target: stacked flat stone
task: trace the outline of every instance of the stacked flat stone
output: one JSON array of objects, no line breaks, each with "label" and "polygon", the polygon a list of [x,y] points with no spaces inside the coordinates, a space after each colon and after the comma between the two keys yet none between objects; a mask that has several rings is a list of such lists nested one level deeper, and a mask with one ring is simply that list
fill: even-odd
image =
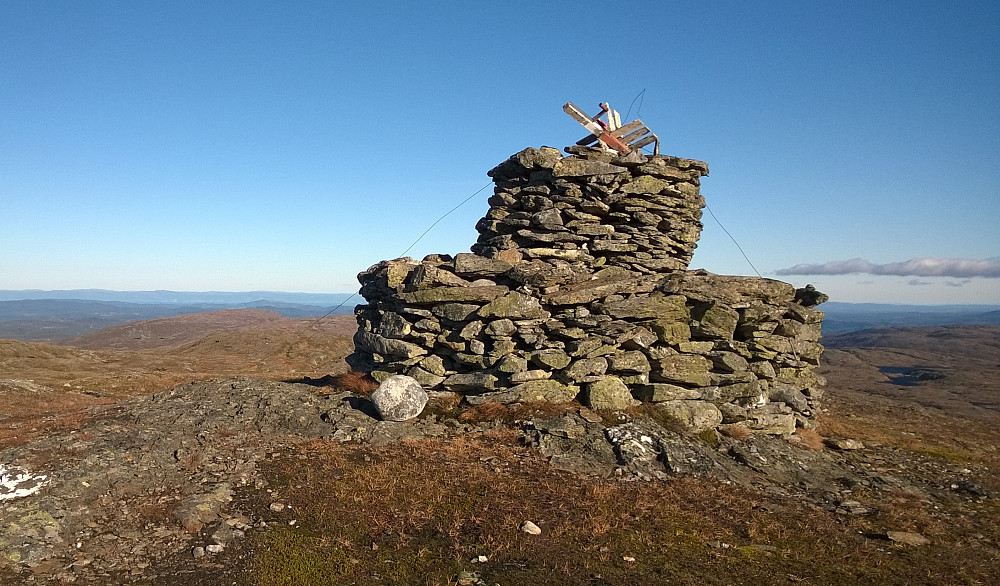
[{"label": "stacked flat stone", "polygon": [[471,254],[431,255],[419,261],[408,258],[383,261],[358,275],[367,304],[356,307],[359,327],[349,364],[382,380],[394,374],[408,374],[428,390],[460,393],[468,403],[580,400],[596,409],[624,409],[641,401],[655,403],[677,417],[715,425],[738,423],[766,433],[791,433],[796,426],[812,426],[823,381],[815,372],[822,349],[818,341],[823,313],[812,307],[825,296],[777,281],[752,277],[733,277],[686,270],[701,227],[698,181],[708,171],[704,163],[671,157],[619,156],[594,149],[579,149],[569,158],[550,148],[524,150],[489,172],[497,184],[489,213],[477,224],[481,235]]},{"label": "stacked flat stone", "polygon": [[701,210],[705,202],[699,191],[700,177],[708,173],[707,165],[699,161],[669,157],[645,157],[636,152],[624,157],[599,149],[572,147],[577,156],[565,158],[554,148],[526,149],[489,172],[496,185],[489,212],[476,226],[481,236],[471,251],[494,259],[521,250],[528,258],[586,267],[617,266],[645,274],[685,269],[690,261],[701,231]]}]

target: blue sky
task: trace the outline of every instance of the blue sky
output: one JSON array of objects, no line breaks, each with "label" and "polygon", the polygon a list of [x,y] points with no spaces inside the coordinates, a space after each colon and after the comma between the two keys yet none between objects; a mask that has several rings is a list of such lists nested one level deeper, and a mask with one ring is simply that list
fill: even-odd
[{"label": "blue sky", "polygon": [[[1000,4],[957,0],[944,2],[434,2],[37,2],[0,2],[0,289],[114,289],[356,291],[355,274],[381,259],[396,258],[434,221],[485,184],[487,170],[528,145],[564,147],[582,136],[582,129],[560,110],[566,100],[594,110],[601,100],[641,118],[660,136],[663,153],[708,161],[712,173],[701,184],[709,206],[763,275],[802,285],[811,282],[837,300],[913,303],[1000,303],[1000,48]],[[409,254],[464,252],[476,240],[475,223],[488,209],[489,188],[440,222]],[[692,266],[730,275],[755,273],[708,213]]]}]

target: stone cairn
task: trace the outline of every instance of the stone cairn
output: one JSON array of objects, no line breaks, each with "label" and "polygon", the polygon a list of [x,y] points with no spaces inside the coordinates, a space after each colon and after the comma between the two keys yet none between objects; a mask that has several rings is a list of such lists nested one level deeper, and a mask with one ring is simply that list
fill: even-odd
[{"label": "stone cairn", "polygon": [[480,234],[470,253],[384,260],[358,275],[366,304],[355,308],[359,326],[349,364],[381,381],[394,374],[408,374],[429,391],[458,393],[468,404],[578,400],[596,410],[622,410],[647,401],[697,430],[736,422],[763,433],[786,434],[814,424],[824,380],[815,372],[822,349],[819,340],[823,313],[813,308],[827,296],[771,279],[721,275],[686,270],[701,231],[700,178],[709,172],[704,162],[666,156],[622,155],[595,148],[569,147],[565,157],[556,148],[525,149],[488,172],[496,184],[490,210],[476,226]]}]

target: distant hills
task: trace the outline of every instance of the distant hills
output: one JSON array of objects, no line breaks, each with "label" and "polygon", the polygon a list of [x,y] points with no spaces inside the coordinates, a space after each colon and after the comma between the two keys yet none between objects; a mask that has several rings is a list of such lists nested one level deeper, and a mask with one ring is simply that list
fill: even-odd
[{"label": "distant hills", "polygon": [[967,324],[1000,324],[1000,305],[902,305],[886,304],[829,302],[818,306],[826,315],[823,324],[823,335],[830,335],[877,328],[921,326],[941,326]]},{"label": "distant hills", "polygon": [[55,291],[24,290],[20,291],[0,290],[0,339],[11,339],[23,341],[58,341],[87,335],[106,328],[140,320],[146,320],[229,309],[257,309],[271,311],[288,318],[317,318],[330,313],[352,313],[356,303],[363,302],[363,298],[350,299],[351,294],[319,294],[276,292],[197,292],[147,291],[135,292],[88,289]]},{"label": "distant hills", "polygon": [[[352,313],[355,305],[365,301],[359,295],[346,293],[323,294],[267,291],[234,292],[120,291],[94,289],[52,291],[32,290],[0,290],[0,338],[24,341],[60,341],[87,335],[108,327],[117,326],[131,322],[228,309],[257,309],[271,311],[289,318],[315,318],[331,313]],[[964,324],[1000,324],[1000,305],[944,305],[932,306],[828,302],[818,307],[827,314],[822,328],[825,336],[877,328],[919,326],[940,326]]]},{"label": "distant hills", "polygon": [[207,304],[233,306],[241,305],[257,307],[265,302],[331,307],[338,305],[353,293],[310,293],[267,291],[225,292],[216,291],[198,292],[162,290],[146,291],[122,291],[99,289],[74,289],[72,290],[0,290],[0,301],[31,300],[77,300],[115,302],[146,304]]}]

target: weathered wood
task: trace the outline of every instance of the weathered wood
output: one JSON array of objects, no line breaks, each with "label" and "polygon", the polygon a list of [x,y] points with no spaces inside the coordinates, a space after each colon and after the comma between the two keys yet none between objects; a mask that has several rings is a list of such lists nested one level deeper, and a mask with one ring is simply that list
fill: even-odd
[{"label": "weathered wood", "polygon": [[608,133],[605,133],[598,136],[599,140],[614,149],[622,153],[627,153],[632,149],[618,138]]},{"label": "weathered wood", "polygon": [[643,123],[638,119],[615,130],[610,133],[617,137],[620,137],[634,130],[643,126]]},{"label": "weathered wood", "polygon": [[627,135],[622,138],[623,142],[630,144],[638,140],[650,132],[650,131],[647,127],[643,127],[638,130]]},{"label": "weathered wood", "polygon": [[570,102],[567,102],[563,107],[564,111],[580,123],[585,125],[591,122],[591,118],[576,106]]},{"label": "weathered wood", "polygon": [[[628,153],[632,150],[656,142],[655,149],[658,153],[658,139],[639,119],[622,126],[619,112],[611,109],[607,104],[601,104],[602,112],[593,117],[588,116],[585,112],[571,102],[567,102],[563,107],[565,112],[590,131],[591,135],[580,140],[575,144],[583,146],[587,146],[599,141],[621,153]],[[608,123],[604,124],[599,118],[606,113],[608,117]]]},{"label": "weathered wood", "polygon": [[608,114],[608,120],[609,130],[614,131],[621,127],[621,120],[620,115],[618,111],[611,109]]},{"label": "weathered wood", "polygon": [[632,144],[631,144],[630,148],[635,149],[639,149],[645,146],[654,142],[658,142],[658,137],[654,134],[650,134],[644,138]]}]

